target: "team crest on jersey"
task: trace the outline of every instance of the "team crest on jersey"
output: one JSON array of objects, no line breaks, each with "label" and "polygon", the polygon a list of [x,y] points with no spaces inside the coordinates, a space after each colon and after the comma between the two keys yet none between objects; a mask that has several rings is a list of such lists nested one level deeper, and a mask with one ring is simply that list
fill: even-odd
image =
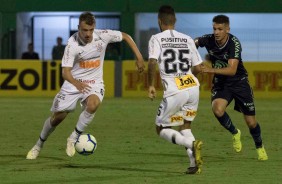
[{"label": "team crest on jersey", "polygon": [[104,49],[103,48],[102,43],[98,43],[97,45],[96,43],[97,51],[100,52]]}]

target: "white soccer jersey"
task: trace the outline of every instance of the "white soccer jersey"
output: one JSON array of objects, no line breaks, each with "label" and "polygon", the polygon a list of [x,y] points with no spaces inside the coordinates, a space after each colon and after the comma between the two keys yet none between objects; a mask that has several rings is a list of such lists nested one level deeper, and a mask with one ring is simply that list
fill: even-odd
[{"label": "white soccer jersey", "polygon": [[122,35],[120,31],[106,30],[99,30],[95,29],[93,33],[93,39],[90,43],[84,44],[79,38],[77,33],[70,37],[68,41],[62,61],[62,67],[72,67],[71,72],[74,78],[89,85],[92,89],[87,93],[83,93],[79,92],[74,85],[65,80],[64,84],[62,85],[61,90],[57,94],[53,101],[53,104],[50,111],[54,112],[65,111],[69,112],[73,111],[76,107],[77,101],[81,99],[81,105],[85,108],[85,99],[90,95],[95,94],[102,102],[104,95],[103,70],[104,59],[106,48],[108,43],[114,42],[118,42],[122,41]]},{"label": "white soccer jersey", "polygon": [[108,30],[101,30],[95,29],[93,33],[93,40],[85,45],[80,39],[77,33],[70,37],[67,44],[62,61],[62,67],[72,67],[72,74],[74,78],[82,82],[90,83],[94,81],[103,81],[103,66],[106,48],[109,43],[118,42],[122,41],[122,35],[120,31]]},{"label": "white soccer jersey", "polygon": [[198,51],[192,38],[187,35],[181,33],[174,30],[167,30],[152,36],[149,42],[149,58],[157,59],[163,86],[164,90],[164,97],[170,96],[184,90],[200,85],[196,77],[191,73],[191,67],[201,64],[202,60]]}]

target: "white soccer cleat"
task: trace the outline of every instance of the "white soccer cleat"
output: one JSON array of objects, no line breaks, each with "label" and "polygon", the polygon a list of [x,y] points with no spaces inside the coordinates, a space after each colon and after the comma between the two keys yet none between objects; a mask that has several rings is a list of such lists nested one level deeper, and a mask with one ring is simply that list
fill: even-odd
[{"label": "white soccer cleat", "polygon": [[75,153],[75,149],[74,145],[76,141],[77,140],[71,139],[73,138],[68,138],[67,141],[67,145],[66,152],[69,157],[73,157]]},{"label": "white soccer cleat", "polygon": [[36,159],[38,156],[40,152],[41,148],[39,146],[35,145],[28,153],[26,157],[26,159],[31,160]]}]

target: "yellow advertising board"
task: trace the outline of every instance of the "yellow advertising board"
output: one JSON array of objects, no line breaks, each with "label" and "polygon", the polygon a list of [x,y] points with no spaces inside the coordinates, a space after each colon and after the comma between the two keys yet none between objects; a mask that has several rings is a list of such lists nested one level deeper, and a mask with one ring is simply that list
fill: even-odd
[{"label": "yellow advertising board", "polygon": [[[55,96],[63,82],[60,61],[44,62],[37,60],[0,60],[0,96],[44,96],[51,97]],[[106,61],[104,64],[104,78],[106,89],[106,97],[114,97],[114,61]]]},{"label": "yellow advertising board", "polygon": [[[248,71],[249,77],[249,81],[254,91],[255,97],[264,98],[282,98],[282,62],[245,62],[244,65]],[[148,87],[147,78],[147,72],[143,74],[138,74],[136,70],[135,66],[132,61],[124,61],[123,64],[122,79],[123,83],[122,88],[122,97],[147,97],[147,91]],[[212,74],[200,74],[197,76],[201,85],[200,88],[200,97],[205,98],[210,98],[210,90],[212,86]],[[158,72],[156,74],[155,88],[156,87],[158,96],[162,96],[162,86],[160,78]],[[146,72],[147,70],[147,65],[146,67]]]},{"label": "yellow advertising board", "polygon": [[255,97],[264,98],[282,98],[282,62],[246,62],[248,63],[244,63],[244,65],[248,72],[249,76],[249,81],[253,89]]},{"label": "yellow advertising board", "polygon": [[[35,60],[0,60],[0,96],[42,96],[53,97],[58,92],[63,81],[61,71],[60,61],[48,62],[43,62]],[[122,97],[147,97],[148,82],[147,81],[147,65],[144,74],[139,74],[136,69],[134,61],[122,61],[122,69],[115,69],[115,61],[105,61],[104,66],[104,77],[106,93],[106,97],[114,97],[116,88],[121,91]],[[255,97],[262,98],[282,98],[282,62],[245,62],[244,64],[249,74],[249,80],[254,92]],[[201,84],[200,89],[200,97],[210,97],[210,91],[212,84],[212,74],[201,74],[197,76]],[[157,90],[157,94],[160,98],[162,95],[162,84],[158,73],[157,71],[156,76],[155,86]],[[115,73],[121,72],[122,86],[115,86]]]}]

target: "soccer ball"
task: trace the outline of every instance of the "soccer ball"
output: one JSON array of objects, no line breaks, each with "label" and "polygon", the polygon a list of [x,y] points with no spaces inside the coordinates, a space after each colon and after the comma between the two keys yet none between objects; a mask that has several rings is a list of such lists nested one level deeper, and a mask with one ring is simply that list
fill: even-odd
[{"label": "soccer ball", "polygon": [[96,138],[92,135],[88,133],[86,134],[84,134],[80,135],[75,143],[75,149],[79,154],[84,155],[89,155],[93,154],[97,147],[97,143]]}]

